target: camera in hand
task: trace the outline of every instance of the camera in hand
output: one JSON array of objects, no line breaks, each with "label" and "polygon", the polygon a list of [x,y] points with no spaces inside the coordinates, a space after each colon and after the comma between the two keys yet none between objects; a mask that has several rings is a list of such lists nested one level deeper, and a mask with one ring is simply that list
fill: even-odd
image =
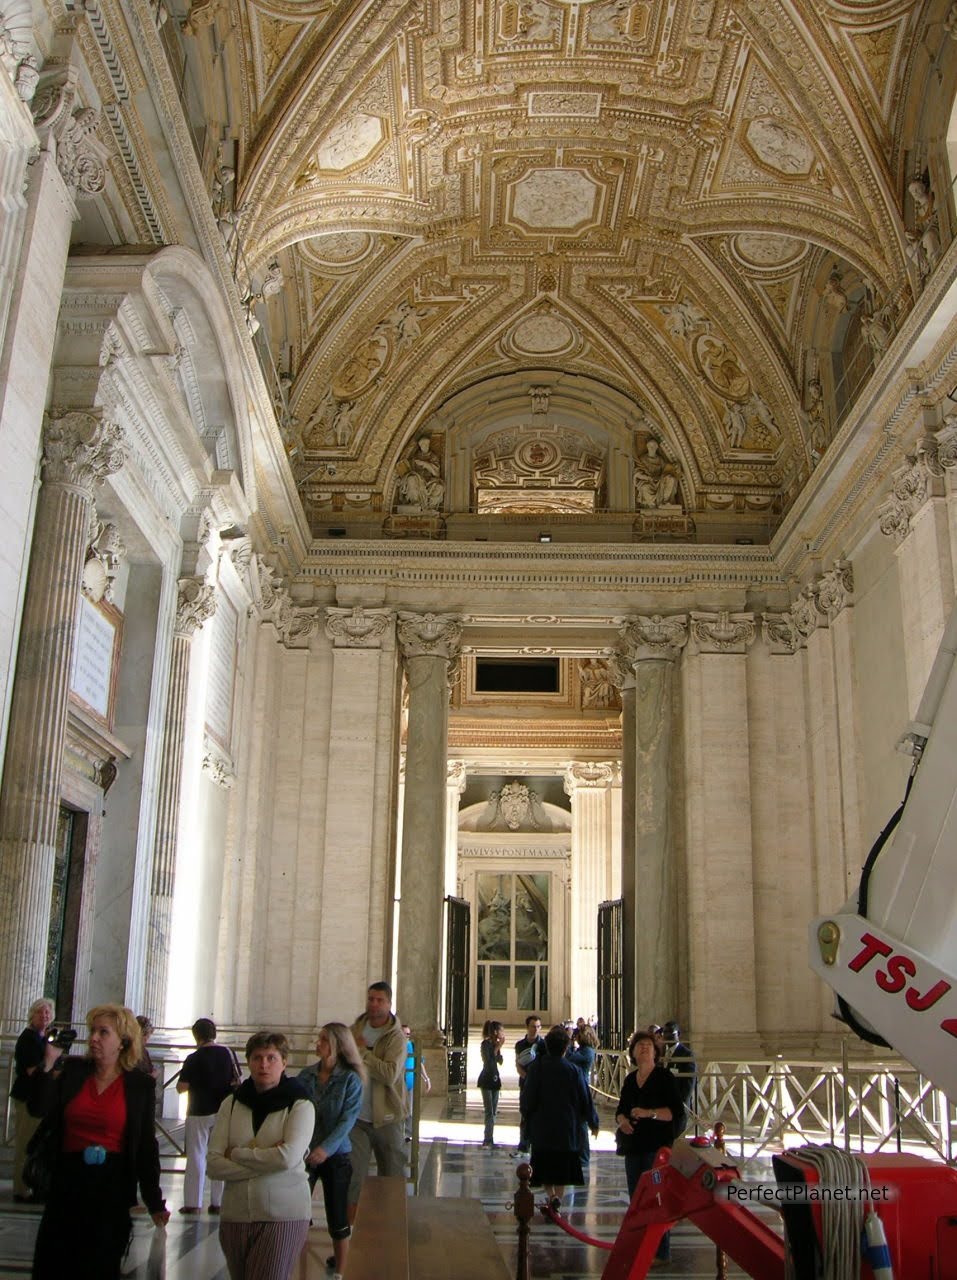
[{"label": "camera in hand", "polygon": [[77,1036],[77,1032],[71,1027],[57,1027],[53,1026],[47,1034],[47,1042],[62,1050],[69,1050]]}]

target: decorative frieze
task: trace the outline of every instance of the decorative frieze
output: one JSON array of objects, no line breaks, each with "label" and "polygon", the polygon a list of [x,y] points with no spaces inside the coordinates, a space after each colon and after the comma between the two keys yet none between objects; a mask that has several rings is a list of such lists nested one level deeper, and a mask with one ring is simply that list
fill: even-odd
[{"label": "decorative frieze", "polygon": [[382,640],[393,624],[395,616],[393,611],[383,608],[368,608],[357,605],[351,609],[328,607],[325,611],[325,631],[336,647],[363,648],[377,648],[381,646]]},{"label": "decorative frieze", "polygon": [[688,620],[686,615],[674,615],[666,617],[657,614],[649,616],[638,616],[628,621],[618,630],[630,651],[629,655],[634,662],[656,659],[674,661],[688,641]]},{"label": "decorative frieze", "polygon": [[755,639],[754,615],[749,613],[731,613],[725,609],[714,613],[692,612],[690,628],[695,650],[700,653],[745,653]]}]

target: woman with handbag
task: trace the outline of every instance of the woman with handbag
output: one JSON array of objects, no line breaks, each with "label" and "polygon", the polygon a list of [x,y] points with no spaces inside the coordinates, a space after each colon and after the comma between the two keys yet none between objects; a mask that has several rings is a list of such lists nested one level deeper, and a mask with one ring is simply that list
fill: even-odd
[{"label": "woman with handbag", "polygon": [[[651,1168],[658,1150],[672,1145],[673,1135],[683,1122],[684,1108],[679,1095],[677,1081],[670,1071],[660,1065],[661,1052],[652,1033],[645,1031],[635,1033],[629,1042],[628,1054],[636,1069],[625,1077],[616,1114],[617,1129],[616,1146],[619,1154],[624,1155],[629,1199],[633,1197],[640,1175]],[[670,1232],[663,1236],[657,1251],[657,1262],[667,1261],[670,1256]]]},{"label": "woman with handbag", "polygon": [[62,1049],[51,1043],[46,1046],[43,1068],[31,1076],[28,1100],[30,1112],[45,1118],[31,1142],[28,1164],[46,1153],[51,1167],[50,1188],[36,1243],[32,1276],[36,1280],[117,1280],[132,1234],[130,1210],[137,1200],[137,1185],[156,1226],[165,1226],[169,1219],[159,1182],[159,1158],[154,1126],[154,1081],[136,1068],[143,1050],[139,1025],[131,1010],[117,1005],[100,1005],[88,1012],[88,1057],[62,1059]]},{"label": "woman with handbag", "polygon": [[210,1139],[207,1168],[210,1177],[225,1182],[218,1233],[231,1280],[288,1280],[307,1238],[311,1214],[311,1194],[304,1162],[313,1132],[315,1111],[304,1087],[284,1073],[290,1050],[285,1035],[261,1030],[248,1039],[245,1054],[251,1076],[220,1106]]}]

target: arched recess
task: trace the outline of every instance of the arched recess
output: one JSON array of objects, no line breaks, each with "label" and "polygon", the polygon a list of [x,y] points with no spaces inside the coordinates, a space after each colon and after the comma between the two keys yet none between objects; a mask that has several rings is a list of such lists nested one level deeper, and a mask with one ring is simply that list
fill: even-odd
[{"label": "arched recess", "polygon": [[233,320],[204,261],[191,250],[177,245],[160,250],[150,261],[146,274],[154,285],[177,340],[176,374],[188,403],[193,424],[215,469],[235,471],[251,509],[256,507],[253,429],[246,386],[245,361]]},{"label": "arched recess", "polygon": [[[570,499],[577,489],[583,503],[581,510],[632,511],[635,507],[635,452],[652,436],[676,474],[677,489],[671,501],[689,511],[695,507],[694,480],[684,452],[684,441],[673,432],[666,419],[611,385],[586,374],[545,369],[528,368],[478,379],[445,399],[408,434],[385,496],[390,509],[395,505],[402,474],[402,461],[423,435],[443,434],[442,459],[446,509],[452,512],[482,511],[483,482],[494,486],[487,460],[490,446],[506,437],[547,438],[555,442],[555,455],[538,476],[511,474],[512,461],[501,460],[503,490],[548,494],[550,481],[555,502],[560,491]],[[582,445],[588,443],[589,458],[582,458]]]}]

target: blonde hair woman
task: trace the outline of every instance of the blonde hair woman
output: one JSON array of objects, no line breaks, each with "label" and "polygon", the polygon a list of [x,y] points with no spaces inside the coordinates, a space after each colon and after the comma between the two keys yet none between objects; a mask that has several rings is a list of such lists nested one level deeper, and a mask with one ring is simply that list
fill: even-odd
[{"label": "blonde hair woman", "polygon": [[86,1058],[62,1058],[62,1050],[50,1042],[46,1046],[43,1067],[31,1077],[28,1104],[32,1113],[45,1116],[43,1125],[53,1129],[57,1154],[50,1192],[37,1237],[33,1269],[34,1280],[116,1280],[132,1234],[130,1210],[137,1200],[137,1186],[156,1226],[165,1225],[169,1218],[159,1183],[159,1155],[153,1126],[155,1091],[153,1079],[135,1069],[143,1051],[140,1028],[131,1009],[107,1003],[91,1009],[87,1015],[88,1049]]},{"label": "blonde hair woman", "polygon": [[367,1073],[351,1030],[338,1021],[324,1024],[318,1033],[316,1044],[317,1062],[303,1069],[297,1078],[309,1094],[315,1109],[315,1121],[309,1152],[306,1158],[310,1187],[314,1189],[316,1181],[321,1181],[329,1233],[333,1242],[334,1280],[342,1280],[351,1232],[347,1210],[347,1196],[352,1170],[350,1133],[358,1116]]}]

